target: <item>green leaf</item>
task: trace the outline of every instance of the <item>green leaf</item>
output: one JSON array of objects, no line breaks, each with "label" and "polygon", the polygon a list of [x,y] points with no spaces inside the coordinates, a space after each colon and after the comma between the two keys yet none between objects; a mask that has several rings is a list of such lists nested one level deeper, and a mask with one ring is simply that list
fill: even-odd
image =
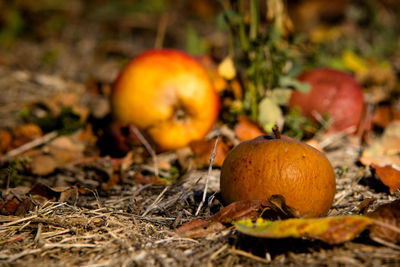
[{"label": "green leaf", "polygon": [[239,24],[243,19],[241,15],[233,10],[232,10],[228,9],[230,10],[225,10],[224,13],[227,18],[234,24]]},{"label": "green leaf", "polygon": [[282,111],[278,104],[274,102],[271,98],[267,97],[266,96],[259,104],[259,115],[258,119],[259,123],[263,126],[266,131],[271,131],[272,127],[277,123],[281,122],[283,119]]},{"label": "green leaf", "polygon": [[291,87],[296,89],[304,93],[308,93],[309,92],[311,88],[309,83],[301,82],[291,77],[285,76],[284,76],[280,78],[280,85],[283,87]]},{"label": "green leaf", "polygon": [[223,31],[227,30],[229,26],[225,18],[225,17],[224,13],[219,13],[216,18],[216,22],[217,28],[219,31]]},{"label": "green leaf", "polygon": [[283,105],[285,106],[288,104],[292,91],[291,89],[285,88],[277,88],[273,89],[270,95],[271,100],[275,103],[279,105]]},{"label": "green leaf", "polygon": [[202,41],[200,37],[192,26],[188,26],[186,30],[186,50],[189,54],[194,55],[200,55],[205,53],[205,50]]},{"label": "green leaf", "polygon": [[330,244],[337,244],[354,239],[356,237],[368,226],[374,222],[374,220],[368,217],[356,215],[350,215],[346,216],[342,216],[307,219],[303,219],[299,218],[274,221],[264,220],[260,217],[254,224],[249,220],[243,220],[233,223],[238,231],[248,235],[263,238],[289,238],[287,237],[301,238],[306,237],[318,239]]}]

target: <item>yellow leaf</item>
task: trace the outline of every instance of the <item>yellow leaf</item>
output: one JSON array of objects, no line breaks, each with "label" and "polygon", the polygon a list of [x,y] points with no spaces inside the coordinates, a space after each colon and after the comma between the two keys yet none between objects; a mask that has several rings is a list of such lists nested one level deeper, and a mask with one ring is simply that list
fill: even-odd
[{"label": "yellow leaf", "polygon": [[368,70],[368,65],[366,61],[362,58],[357,55],[353,52],[349,50],[344,50],[342,53],[342,59],[346,67],[346,68],[359,75],[365,74]]},{"label": "yellow leaf", "polygon": [[336,40],[342,35],[341,30],[340,28],[336,27],[327,27],[321,26],[323,27],[318,27],[313,30],[310,34],[310,40],[315,43],[323,43],[332,41]]},{"label": "yellow leaf", "polygon": [[284,238],[293,237],[297,238],[308,237],[318,239],[330,244],[336,244],[351,240],[358,236],[368,225],[372,224],[374,220],[368,217],[355,215],[351,215],[347,216],[342,216],[307,219],[303,219],[299,218],[274,221],[259,219],[253,224],[246,220],[234,222],[234,225],[238,231],[251,236],[266,238]]},{"label": "yellow leaf", "polygon": [[218,73],[224,78],[228,80],[229,80],[233,79],[236,75],[236,71],[232,58],[228,56],[219,64],[218,69]]}]

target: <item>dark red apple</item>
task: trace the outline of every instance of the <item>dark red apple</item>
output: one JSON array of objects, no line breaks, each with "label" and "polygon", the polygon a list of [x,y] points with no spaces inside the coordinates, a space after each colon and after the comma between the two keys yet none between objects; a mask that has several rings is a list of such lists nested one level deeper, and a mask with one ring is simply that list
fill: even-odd
[{"label": "dark red apple", "polygon": [[302,115],[316,120],[316,116],[327,114],[330,116],[331,124],[329,131],[336,132],[348,131],[348,133],[355,133],[362,117],[364,104],[362,89],[358,83],[351,75],[341,71],[327,68],[318,68],[313,70],[302,73],[298,78],[299,81],[309,83],[312,89],[307,93],[303,93],[297,90],[293,92],[290,101],[290,107],[299,107]]}]

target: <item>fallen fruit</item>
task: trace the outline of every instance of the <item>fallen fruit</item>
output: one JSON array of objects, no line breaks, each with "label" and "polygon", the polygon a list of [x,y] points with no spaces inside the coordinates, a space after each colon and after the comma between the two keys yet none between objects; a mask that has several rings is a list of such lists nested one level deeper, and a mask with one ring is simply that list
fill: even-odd
[{"label": "fallen fruit", "polygon": [[316,120],[318,116],[329,115],[331,122],[331,126],[329,130],[335,132],[348,131],[348,133],[355,133],[362,117],[364,103],[362,89],[356,80],[350,75],[344,72],[327,68],[319,68],[303,73],[298,77],[298,81],[310,83],[312,89],[307,93],[303,93],[299,91],[294,91],[290,100],[290,107],[299,107],[301,111],[302,115]]},{"label": "fallen fruit", "polygon": [[297,210],[300,216],[307,217],[317,217],[326,215],[330,208],[334,198],[336,185],[334,172],[332,166],[324,154],[308,145],[285,136],[281,136],[277,130],[274,136],[264,135],[241,143],[230,151],[225,160],[221,169],[220,188],[223,200],[227,204],[241,200],[265,200],[274,195],[282,195],[285,199],[287,205]]},{"label": "fallen fruit", "polygon": [[190,141],[202,139],[212,128],[217,118],[219,109],[219,98],[204,68],[193,58],[180,51],[163,49],[146,51],[135,58],[126,66],[117,79],[112,92],[112,103],[113,113],[118,121],[127,124],[133,124],[147,132],[155,142],[159,150],[169,150],[176,149],[186,146]]}]

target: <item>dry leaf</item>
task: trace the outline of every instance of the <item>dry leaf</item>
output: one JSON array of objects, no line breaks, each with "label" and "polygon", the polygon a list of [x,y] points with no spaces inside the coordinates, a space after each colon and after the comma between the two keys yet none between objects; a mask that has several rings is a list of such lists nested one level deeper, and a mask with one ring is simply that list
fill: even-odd
[{"label": "dry leaf", "polygon": [[243,201],[238,201],[230,204],[222,209],[211,218],[212,221],[216,221],[224,223],[231,223],[232,221],[239,220],[245,218],[256,218],[260,216],[264,209],[269,206],[268,200],[245,200]]},{"label": "dry leaf", "polygon": [[371,167],[374,168],[381,181],[387,186],[389,187],[391,195],[392,194],[394,194],[400,187],[400,171],[398,168],[388,165],[381,167],[373,163],[372,162]]},{"label": "dry leaf", "polygon": [[179,227],[176,231],[176,233],[181,236],[192,238],[207,236],[209,234],[215,233],[215,232],[223,230],[226,228],[222,223],[209,220],[195,219]]},{"label": "dry leaf", "polygon": [[400,166],[400,121],[393,121],[386,127],[384,132],[380,139],[376,140],[364,150],[360,159],[361,163],[365,165],[370,165],[373,163],[380,166],[390,165],[394,164]]},{"label": "dry leaf", "polygon": [[359,204],[357,208],[358,212],[358,213],[363,215],[367,214],[369,208],[376,200],[376,198],[366,198]]},{"label": "dry leaf", "polygon": [[11,149],[12,136],[10,132],[6,130],[0,129],[0,154],[1,156],[4,152],[5,153]]},{"label": "dry leaf", "polygon": [[52,201],[56,201],[60,197],[61,193],[56,191],[52,189],[48,186],[41,183],[37,183],[30,189],[31,190],[27,193],[33,196],[37,195],[45,198]]},{"label": "dry leaf", "polygon": [[378,126],[384,128],[391,122],[395,120],[400,120],[400,110],[399,110],[392,106],[388,105],[381,105],[377,107],[376,107],[374,111],[372,120],[373,124]]},{"label": "dry leaf", "polygon": [[261,216],[271,219],[292,218],[297,212],[293,209],[285,204],[285,200],[283,196],[279,195],[273,195],[267,200],[247,200],[234,202],[223,208],[208,220],[195,219],[186,223],[177,229],[176,232],[185,237],[198,237],[207,235],[216,231],[220,231],[224,229],[223,224],[231,223],[238,220],[249,219],[253,220]]},{"label": "dry leaf", "polygon": [[264,220],[260,218],[254,223],[249,219],[236,222],[234,224],[238,231],[251,236],[266,238],[286,238],[290,237],[299,238],[306,237],[318,239],[330,244],[337,244],[354,239],[356,237],[369,225],[373,222],[373,219],[364,216],[354,215],[346,216],[329,217],[313,219],[298,219],[300,218],[274,221]]},{"label": "dry leaf", "polygon": [[81,159],[84,156],[83,153],[85,149],[85,145],[83,142],[79,142],[75,141],[73,136],[62,136],[53,140],[45,149],[52,156],[56,162],[57,168],[67,163]]},{"label": "dry leaf", "polygon": [[14,197],[1,204],[0,202],[0,214],[5,215],[11,215],[22,216],[26,214],[31,209],[32,205],[32,203],[28,198],[24,197]]},{"label": "dry leaf", "polygon": [[250,140],[258,136],[266,134],[266,132],[255,122],[248,118],[244,116],[239,116],[238,118],[238,122],[235,127],[234,131],[236,135],[241,141],[245,141]]},{"label": "dry leaf", "polygon": [[41,154],[36,156],[32,157],[30,163],[31,172],[36,175],[43,175],[41,176],[47,175],[51,173],[56,169],[57,165],[57,163],[53,156]]},{"label": "dry leaf", "polygon": [[17,127],[13,130],[13,137],[14,135],[13,142],[13,147],[15,148],[20,146],[37,138],[42,136],[43,134],[41,129],[37,125],[33,124],[24,124],[26,125],[21,125]]},{"label": "dry leaf", "polygon": [[373,224],[370,228],[370,236],[372,239],[377,238],[382,239],[389,242],[394,243],[400,242],[400,199],[395,200],[389,203],[383,204],[376,208],[376,210],[367,214],[367,216],[374,219],[380,223]]},{"label": "dry leaf", "polygon": [[[207,141],[205,140],[192,141],[189,145],[195,156],[194,161],[196,167],[201,168],[209,166],[210,162],[210,158],[212,154],[215,144],[216,138]],[[229,147],[220,137],[216,147],[215,156],[213,166],[221,167],[227,154],[229,151]]]},{"label": "dry leaf", "polygon": [[235,220],[238,220],[246,218],[256,218],[260,216],[262,212],[270,203],[266,200],[248,200],[242,201],[235,202],[221,209],[221,210],[208,220],[195,219],[186,223],[177,229],[176,232],[180,235],[186,237],[198,237],[205,236],[211,233],[225,229],[222,223],[230,223]]},{"label": "dry leaf", "polygon": [[48,186],[41,183],[36,183],[31,189],[31,190],[27,193],[31,195],[36,199],[37,196],[41,197],[39,198],[44,198],[51,201],[58,201],[63,202],[73,198],[77,199],[77,198],[80,192],[81,194],[85,193],[85,189],[79,185],[76,185],[68,187],[60,187],[52,188]]}]

